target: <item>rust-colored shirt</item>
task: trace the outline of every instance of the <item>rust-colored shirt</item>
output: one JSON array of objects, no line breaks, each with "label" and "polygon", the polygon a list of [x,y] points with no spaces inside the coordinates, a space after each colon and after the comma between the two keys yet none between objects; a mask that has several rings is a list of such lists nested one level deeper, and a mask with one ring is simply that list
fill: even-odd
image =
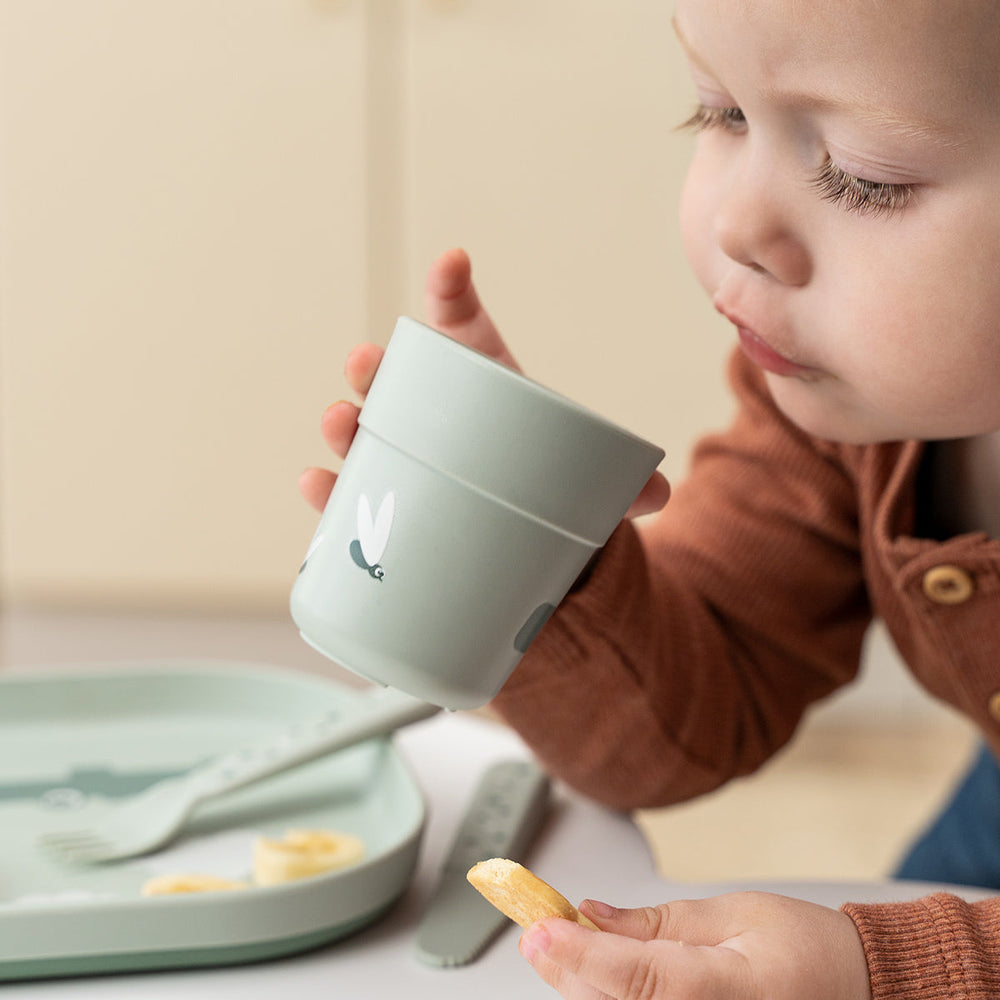
[{"label": "rust-colored shirt", "polygon": [[[739,406],[730,430],[703,440],[695,450],[691,470],[663,512],[638,528],[627,521],[612,536],[586,585],[564,601],[493,704],[525,738],[548,768],[579,790],[616,808],[663,805],[708,791],[734,776],[751,772],[787,742],[808,705],[856,677],[863,638],[873,616],[881,617],[913,674],[928,690],[966,714],[1000,754],[1000,696],[1000,541],[978,532],[938,541],[917,535],[917,479],[925,447],[919,441],[853,447],[820,441],[800,431],[776,410],[760,374],[737,354],[730,368]],[[970,905],[946,894],[921,903],[847,906],[863,934],[876,998],[1000,997],[1000,900]]]}]

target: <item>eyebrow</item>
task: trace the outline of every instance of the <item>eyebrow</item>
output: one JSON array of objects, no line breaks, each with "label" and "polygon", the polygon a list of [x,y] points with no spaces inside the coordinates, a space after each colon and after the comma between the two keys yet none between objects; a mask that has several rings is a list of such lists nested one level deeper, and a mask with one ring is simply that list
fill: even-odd
[{"label": "eyebrow", "polygon": [[[773,89],[763,91],[764,99],[806,111],[821,112],[839,112],[861,120],[865,125],[892,133],[901,137],[930,142],[947,148],[958,148],[968,143],[946,126],[936,121],[895,114],[880,105],[842,99],[829,95],[809,93],[789,92]],[[714,73],[694,48],[683,32],[675,15],[670,19],[678,40],[692,64],[714,77]]]}]

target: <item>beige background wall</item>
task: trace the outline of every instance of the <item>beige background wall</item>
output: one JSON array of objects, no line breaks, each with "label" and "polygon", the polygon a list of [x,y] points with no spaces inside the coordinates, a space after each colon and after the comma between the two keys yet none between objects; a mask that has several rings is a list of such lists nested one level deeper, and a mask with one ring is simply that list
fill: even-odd
[{"label": "beige background wall", "polygon": [[691,437],[729,413],[720,369],[730,338],[692,283],[678,245],[675,206],[690,140],[673,132],[691,102],[663,0],[555,2],[551,0],[195,0],[137,4],[121,0],[0,0],[0,564],[6,601],[108,607],[281,608],[315,520],[295,492],[299,469],[328,459],[318,435],[318,415],[343,392],[342,357],[362,337],[385,341],[397,313],[421,315],[423,273],[436,252],[455,244],[470,249],[484,298],[529,373],[664,444],[670,474],[681,472]]}]

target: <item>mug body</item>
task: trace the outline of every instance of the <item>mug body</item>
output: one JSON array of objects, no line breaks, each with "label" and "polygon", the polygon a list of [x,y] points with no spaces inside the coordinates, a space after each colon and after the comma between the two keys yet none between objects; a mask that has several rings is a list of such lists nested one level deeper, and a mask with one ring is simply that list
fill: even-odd
[{"label": "mug body", "polygon": [[323,654],[360,675],[452,709],[476,707],[492,699],[594,551],[594,547],[496,501],[420,462],[360,428],[293,589],[292,614],[303,636]]},{"label": "mug body", "polygon": [[398,323],[361,412],[358,429],[291,593],[291,613],[304,638],[329,658],[365,677],[451,709],[472,708],[491,700],[596,550],[604,543],[663,456],[663,451],[498,363],[404,317]]}]

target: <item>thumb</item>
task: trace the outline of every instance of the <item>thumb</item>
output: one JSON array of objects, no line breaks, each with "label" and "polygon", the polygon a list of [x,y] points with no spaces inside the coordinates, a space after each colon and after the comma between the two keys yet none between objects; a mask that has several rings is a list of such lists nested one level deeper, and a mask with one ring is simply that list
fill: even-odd
[{"label": "thumb", "polygon": [[669,908],[667,904],[632,908],[618,908],[604,902],[588,899],[580,903],[578,908],[580,912],[592,920],[601,930],[637,940],[646,941],[660,939],[669,939]]},{"label": "thumb", "polygon": [[653,473],[633,502],[627,513],[627,517],[637,517],[649,514],[656,513],[664,507],[670,498],[671,490],[670,484],[663,474],[657,471]]},{"label": "thumb", "polygon": [[728,937],[728,928],[711,900],[684,900],[636,908],[617,908],[603,902],[587,899],[580,904],[579,910],[592,920],[602,930],[641,941],[661,940],[682,942],[691,945],[717,945]]}]

